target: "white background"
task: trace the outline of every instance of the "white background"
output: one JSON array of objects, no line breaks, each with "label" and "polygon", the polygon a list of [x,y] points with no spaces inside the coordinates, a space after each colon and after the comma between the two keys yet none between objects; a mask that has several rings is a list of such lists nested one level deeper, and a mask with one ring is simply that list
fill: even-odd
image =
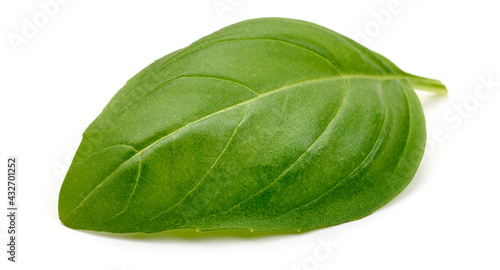
[{"label": "white background", "polygon": [[[47,13],[41,4],[50,1],[2,1],[0,5],[0,143],[1,183],[6,181],[6,157],[15,154],[19,159],[19,235],[17,264],[6,262],[6,214],[0,215],[0,269],[64,269],[110,269],[114,270],[157,269],[500,269],[500,237],[500,156],[500,68],[499,1],[411,1],[407,0],[325,1],[204,0],[198,1],[68,1]],[[450,90],[446,97],[419,93],[426,116],[428,132],[428,148],[417,174],[408,188],[389,204],[362,220],[306,233],[289,235],[233,236],[221,233],[205,233],[200,235],[168,233],[155,236],[120,237],[71,230],[60,224],[57,213],[58,192],[68,165],[85,129],[127,79],[155,60],[227,25],[246,19],[269,16],[288,17],[312,21],[357,40],[385,56],[410,73],[441,80]],[[36,20],[36,33],[22,33],[23,26]],[[0,202],[3,209],[6,202],[6,184],[1,184]],[[25,38],[20,45],[11,43],[12,36]],[[325,249],[320,242],[333,242],[333,249]],[[489,91],[481,81],[489,81],[493,86]]]}]

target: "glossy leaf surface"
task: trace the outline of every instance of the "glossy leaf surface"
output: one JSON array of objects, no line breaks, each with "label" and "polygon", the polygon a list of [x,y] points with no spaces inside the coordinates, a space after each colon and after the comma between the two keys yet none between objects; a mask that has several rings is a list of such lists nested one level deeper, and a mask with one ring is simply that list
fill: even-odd
[{"label": "glossy leaf surface", "polygon": [[136,232],[157,232],[176,229],[192,228],[201,230],[246,229],[257,231],[302,231],[334,225],[364,217],[394,198],[411,180],[421,160],[425,143],[425,123],[420,103],[412,88],[443,92],[447,91],[439,81],[413,76],[402,71],[384,57],[335,32],[308,22],[278,18],[267,18],[246,21],[226,27],[154,62],[128,81],[85,132],[80,146],[61,188],[59,200],[59,215],[62,222],[70,228],[121,233]]}]

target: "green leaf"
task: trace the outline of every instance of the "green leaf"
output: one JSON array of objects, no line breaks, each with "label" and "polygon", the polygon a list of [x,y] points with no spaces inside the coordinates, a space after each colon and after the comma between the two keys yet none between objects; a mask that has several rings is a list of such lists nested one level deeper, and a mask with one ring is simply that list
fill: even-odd
[{"label": "green leaf", "polygon": [[151,233],[169,230],[190,228],[200,230],[247,229],[255,231],[305,231],[355,220],[368,215],[395,197],[412,179],[422,158],[425,142],[425,127],[422,109],[413,86],[443,94],[447,90],[439,81],[413,76],[402,71],[384,57],[333,31],[308,22],[279,18],[267,18],[244,21],[224,28],[154,62],[127,82],[83,134],[83,139],[61,188],[59,200],[59,217],[66,226],[77,229],[122,233],[139,232]]}]

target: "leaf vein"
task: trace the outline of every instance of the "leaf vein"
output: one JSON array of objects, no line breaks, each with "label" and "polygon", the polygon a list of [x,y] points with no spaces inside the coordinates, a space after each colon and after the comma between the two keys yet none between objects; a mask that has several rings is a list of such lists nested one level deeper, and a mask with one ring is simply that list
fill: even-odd
[{"label": "leaf vein", "polygon": [[[365,158],[351,173],[325,192],[313,200],[307,203],[287,211],[283,213],[276,217],[274,218],[276,219],[284,215],[297,210],[301,208],[305,207],[319,200],[334,190],[347,179],[360,169],[369,159],[371,157],[375,154],[375,150],[378,149],[377,146],[380,142],[381,135],[384,128],[386,124],[387,116],[386,108],[384,105],[384,119],[380,129],[376,140],[372,148]],[[382,105],[383,103],[383,95],[381,95],[382,101]]]},{"label": "leaf vein", "polygon": [[246,118],[248,114],[248,104],[246,107],[245,113],[243,117],[239,123],[237,124],[230,137],[224,148],[208,170],[203,176],[200,181],[196,184],[194,188],[189,191],[180,201],[173,206],[161,212],[152,218],[151,221],[154,220],[160,216],[169,212],[173,209],[180,205],[186,198],[196,190],[213,169],[216,164],[217,164],[219,160],[226,151],[228,147],[232,141],[239,128]]},{"label": "leaf vein", "polygon": [[383,73],[386,73],[377,62],[376,62],[371,58],[364,52],[360,50],[356,47],[355,47],[351,41],[347,39],[340,35],[338,35],[339,38],[345,42],[353,49],[359,53],[359,54],[367,59],[371,62],[375,64],[379,70],[380,69]]},{"label": "leaf vein", "polygon": [[349,87],[346,79],[346,92],[340,106],[339,106],[338,110],[336,110],[331,119],[321,134],[303,151],[299,157],[286,168],[284,169],[282,173],[266,186],[239,203],[236,204],[229,208],[228,210],[201,218],[205,219],[224,214],[229,212],[238,207],[244,203],[250,200],[254,197],[260,194],[266,190],[271,186],[277,182],[287,173],[295,166],[295,164],[299,163],[302,159],[313,147],[319,140],[330,128],[337,118],[344,105],[348,95]]},{"label": "leaf vein", "polygon": [[112,176],[121,169],[124,165],[141,153],[142,152],[137,152],[137,153],[130,157],[127,161],[123,163],[119,166],[110,174],[100,183],[85,197],[81,200],[83,201],[72,210],[66,214],[66,217],[70,216],[72,214],[82,206],[98,189],[102,187],[103,184]]},{"label": "leaf vein", "polygon": [[121,110],[120,113],[126,110],[147,96],[161,89],[161,87],[162,87],[180,79],[187,78],[208,78],[213,79],[230,82],[244,87],[245,88],[249,91],[256,95],[260,95],[257,92],[248,86],[242,83],[235,80],[220,77],[205,75],[181,75],[183,76],[179,76],[167,81],[160,84],[135,100]]},{"label": "leaf vein", "polygon": [[[305,50],[314,55],[328,62],[339,74],[343,74],[333,62],[328,59],[315,51],[302,45],[286,40],[282,39],[268,38],[232,38],[228,39],[225,39],[201,45],[199,47],[189,48],[192,50],[187,50],[182,54],[178,54],[173,57],[169,59],[164,63],[162,65],[176,61],[195,52],[208,48],[212,46],[224,43],[232,42],[251,41],[272,41],[279,42]],[[339,37],[342,35],[336,33]]]},{"label": "leaf vein", "polygon": [[299,48],[305,50],[314,55],[322,59],[332,66],[332,68],[340,74],[343,75],[343,72],[340,71],[337,66],[333,64],[333,62],[329,59],[318,53],[304,46],[284,40],[267,38],[256,38],[252,39],[238,39],[238,41],[252,40],[256,40],[273,41],[280,42],[284,44],[286,44],[290,46]]},{"label": "leaf vein", "polygon": [[405,98],[408,110],[408,127],[409,125],[405,146],[401,155],[401,158],[400,158],[392,175],[391,174],[391,178],[393,177],[400,165],[404,155],[405,152],[406,154],[407,147],[409,143],[409,138],[411,134],[411,118],[412,120],[411,114],[411,110],[410,105],[406,91],[404,88],[404,86],[402,86],[403,90],[404,95],[405,93]]},{"label": "leaf vein", "polygon": [[138,175],[137,175],[134,187],[132,192],[131,195],[130,195],[125,208],[121,211],[113,216],[107,220],[105,221],[109,221],[117,217],[125,212],[128,208],[131,202],[131,200],[135,193],[138,185],[139,183],[139,179],[141,175],[142,161],[142,154],[140,155],[139,156]]}]

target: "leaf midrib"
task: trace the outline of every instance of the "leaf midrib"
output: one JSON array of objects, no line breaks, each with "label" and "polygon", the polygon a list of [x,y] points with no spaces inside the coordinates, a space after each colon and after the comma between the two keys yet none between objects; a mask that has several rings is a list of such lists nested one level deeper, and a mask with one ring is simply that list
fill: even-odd
[{"label": "leaf midrib", "polygon": [[246,100],[232,105],[223,109],[214,112],[189,123],[161,137],[137,152],[124,162],[92,190],[88,195],[83,198],[81,203],[74,208],[73,210],[69,211],[65,218],[74,213],[77,209],[81,207],[86,200],[91,196],[114,174],[118,171],[126,164],[135,158],[136,156],[141,155],[147,150],[174,135],[196,124],[212,117],[230,110],[253,102],[260,99],[289,89],[295,87],[307,84],[314,83],[338,80],[359,79],[377,80],[381,81],[386,80],[394,80],[406,78],[405,76],[385,76],[363,75],[341,75],[339,76],[333,76],[314,79],[305,80],[279,87]]}]

